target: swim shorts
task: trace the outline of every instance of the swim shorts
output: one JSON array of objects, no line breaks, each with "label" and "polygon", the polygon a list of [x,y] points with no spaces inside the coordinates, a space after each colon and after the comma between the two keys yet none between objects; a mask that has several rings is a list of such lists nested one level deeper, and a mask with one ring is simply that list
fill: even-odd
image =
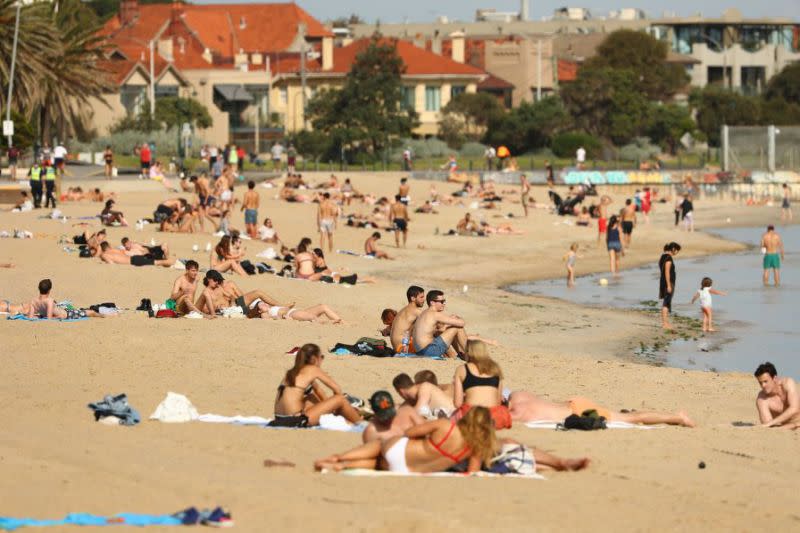
[{"label": "swim shorts", "polygon": [[632,234],[633,228],[633,222],[631,221],[622,221],[621,226],[623,234],[629,235]]},{"label": "swim shorts", "polygon": [[782,204],[782,208],[785,209],[789,209],[790,207],[790,202],[788,198],[783,198]]},{"label": "swim shorts", "polygon": [[779,269],[781,265],[780,262],[780,255],[777,253],[772,253],[768,254],[765,254],[763,260],[763,270],[774,269]]},{"label": "swim shorts", "polygon": [[674,290],[673,288],[673,293],[666,293],[663,299],[662,307],[666,308],[671,312],[672,297],[673,297]]},{"label": "swim shorts", "polygon": [[155,264],[155,260],[152,256],[148,255],[139,255],[137,256],[133,256],[129,259],[131,259],[131,265],[139,267],[144,266],[152,266]]},{"label": "swim shorts", "polygon": [[448,352],[448,346],[441,337],[435,337],[431,343],[423,348],[420,348],[415,341],[414,345],[417,355],[432,357],[442,357]]},{"label": "swim shorts", "polygon": [[270,427],[299,428],[304,428],[309,427],[309,421],[307,416],[303,414],[297,415],[277,415],[276,413],[275,418],[267,425]]},{"label": "swim shorts", "polygon": [[252,224],[254,225],[258,223],[258,211],[255,209],[245,209],[245,224]]},{"label": "swim shorts", "polygon": [[607,244],[607,250],[609,251],[613,250],[619,253],[620,252],[622,251],[622,246],[620,241],[608,241]]},{"label": "swim shorts", "polygon": [[163,248],[159,245],[157,246],[145,246],[149,253],[146,255],[151,257],[156,260],[162,260],[166,258]]},{"label": "swim shorts", "polygon": [[407,222],[405,219],[397,218],[394,221],[394,225],[396,229],[397,230],[403,232],[407,231]]},{"label": "swim shorts", "polygon": [[598,232],[601,233],[606,233],[607,229],[607,219],[605,218],[599,218],[598,221]]},{"label": "swim shorts", "polygon": [[601,416],[609,420],[611,419],[611,412],[607,409],[599,406],[587,398],[579,397],[575,397],[568,400],[570,409],[573,414],[580,416],[587,410],[594,410]]},{"label": "swim shorts", "polygon": [[67,320],[75,320],[84,318],[88,318],[87,317],[86,311],[82,309],[70,308],[65,309],[67,316]]},{"label": "swim shorts", "polygon": [[334,230],[335,224],[335,220],[326,218],[320,220],[320,232],[323,233],[332,234]]}]

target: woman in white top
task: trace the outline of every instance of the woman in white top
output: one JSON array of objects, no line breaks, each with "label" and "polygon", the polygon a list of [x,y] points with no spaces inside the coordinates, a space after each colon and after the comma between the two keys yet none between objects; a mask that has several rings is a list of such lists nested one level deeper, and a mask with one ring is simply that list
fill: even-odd
[{"label": "woman in white top", "polygon": [[705,276],[701,282],[701,287],[695,294],[692,299],[692,303],[699,299],[701,309],[703,316],[703,320],[702,331],[707,332],[717,331],[713,328],[712,321],[713,317],[712,300],[712,294],[717,295],[728,295],[725,292],[712,289],[711,288],[713,282],[711,278]]}]

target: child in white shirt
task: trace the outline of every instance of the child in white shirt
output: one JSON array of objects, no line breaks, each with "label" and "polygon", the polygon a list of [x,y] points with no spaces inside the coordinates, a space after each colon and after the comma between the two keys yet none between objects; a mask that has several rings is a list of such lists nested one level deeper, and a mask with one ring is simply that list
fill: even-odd
[{"label": "child in white shirt", "polygon": [[712,294],[717,295],[728,295],[724,292],[715,290],[711,288],[713,282],[711,278],[705,276],[701,282],[701,287],[694,295],[690,303],[693,303],[699,299],[701,309],[703,316],[702,332],[711,332],[716,331],[713,327],[712,322],[713,318],[712,299]]}]

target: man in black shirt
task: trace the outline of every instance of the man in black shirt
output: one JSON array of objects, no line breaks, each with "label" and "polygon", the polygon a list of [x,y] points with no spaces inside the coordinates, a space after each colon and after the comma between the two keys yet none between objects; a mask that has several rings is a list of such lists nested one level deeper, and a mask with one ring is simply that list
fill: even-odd
[{"label": "man in black shirt", "polygon": [[682,249],[678,243],[672,242],[664,245],[664,252],[659,260],[660,276],[659,298],[663,300],[661,311],[662,323],[662,329],[674,329],[669,322],[669,314],[671,311],[672,300],[675,288],[676,276],[676,272],[673,257]]}]

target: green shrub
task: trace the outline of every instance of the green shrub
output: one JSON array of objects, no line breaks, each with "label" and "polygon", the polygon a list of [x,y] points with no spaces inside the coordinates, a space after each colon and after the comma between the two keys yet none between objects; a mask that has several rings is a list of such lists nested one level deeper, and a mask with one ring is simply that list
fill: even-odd
[{"label": "green shrub", "polygon": [[558,158],[570,159],[575,158],[576,152],[581,146],[587,151],[587,158],[596,158],[601,154],[602,146],[600,141],[591,135],[581,132],[569,132],[559,134],[553,137],[551,149]]}]

